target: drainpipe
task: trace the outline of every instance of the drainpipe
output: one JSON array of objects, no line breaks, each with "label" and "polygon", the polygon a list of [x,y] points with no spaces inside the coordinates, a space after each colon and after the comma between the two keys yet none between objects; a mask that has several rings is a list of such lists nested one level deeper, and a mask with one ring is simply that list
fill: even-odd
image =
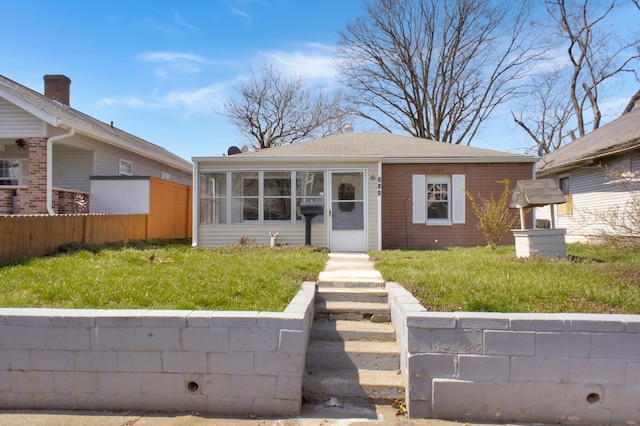
[{"label": "drainpipe", "polygon": [[68,133],[52,137],[47,140],[47,156],[46,179],[46,202],[47,210],[50,215],[54,215],[56,214],[53,208],[52,180],[52,168],[53,164],[52,155],[52,148],[53,142],[71,137],[75,135],[75,129],[71,128]]}]

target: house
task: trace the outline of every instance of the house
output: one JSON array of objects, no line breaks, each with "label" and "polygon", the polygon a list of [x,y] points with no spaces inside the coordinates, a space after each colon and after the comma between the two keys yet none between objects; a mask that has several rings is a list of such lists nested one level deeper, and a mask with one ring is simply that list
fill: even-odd
[{"label": "house", "polygon": [[[629,224],[631,202],[640,203],[640,183],[637,179],[640,174],[640,104],[636,101],[634,108],[620,117],[584,136],[544,156],[537,164],[536,178],[554,179],[565,195],[567,203],[555,206],[556,227],[567,229],[566,242],[587,242],[604,234],[619,234],[623,229],[617,225],[624,223]],[[550,214],[549,209],[538,209],[535,216],[539,220],[549,219]],[[640,204],[636,206],[636,222],[638,217]]]},{"label": "house", "polygon": [[510,178],[513,186],[517,180],[533,178],[536,158],[528,156],[475,148],[386,133],[345,133],[300,143],[220,157],[194,157],[194,245],[211,247],[237,243],[241,240],[259,243],[268,243],[271,234],[278,233],[278,243],[297,245],[305,243],[306,231],[300,208],[301,203],[320,205],[321,214],[312,219],[310,241],[312,245],[327,247],[332,251],[359,251],[400,248],[424,249],[452,246],[473,246],[486,244],[483,234],[477,229],[477,220],[465,195],[465,190],[478,197],[500,196],[504,186],[497,181]]},{"label": "house", "polygon": [[[121,198],[131,193],[130,188],[140,186],[140,177],[169,181],[173,183],[190,186],[192,181],[192,166],[190,162],[158,146],[118,129],[111,124],[104,123],[70,107],[70,79],[63,75],[44,75],[44,95],[0,75],[0,214],[55,214],[85,212],[108,213],[92,208],[91,197]],[[119,177],[126,180],[109,185],[99,184],[92,188],[92,179]],[[126,177],[130,177],[138,182],[129,183]],[[110,213],[128,213],[111,209]]]}]

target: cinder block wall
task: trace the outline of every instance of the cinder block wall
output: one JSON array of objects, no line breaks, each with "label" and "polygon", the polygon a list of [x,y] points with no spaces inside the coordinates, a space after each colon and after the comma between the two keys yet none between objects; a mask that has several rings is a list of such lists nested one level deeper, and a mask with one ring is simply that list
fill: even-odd
[{"label": "cinder block wall", "polygon": [[427,312],[412,295],[397,284],[387,283],[392,316],[403,355],[401,368],[405,379],[407,408],[411,417],[466,421],[585,424],[640,424],[640,315],[453,313]]},{"label": "cinder block wall", "polygon": [[315,283],[306,281],[284,313],[252,312],[103,310],[0,309],[0,408],[123,410],[144,410],[249,415],[297,415],[300,411],[302,396],[302,381],[306,350],[312,318]]}]

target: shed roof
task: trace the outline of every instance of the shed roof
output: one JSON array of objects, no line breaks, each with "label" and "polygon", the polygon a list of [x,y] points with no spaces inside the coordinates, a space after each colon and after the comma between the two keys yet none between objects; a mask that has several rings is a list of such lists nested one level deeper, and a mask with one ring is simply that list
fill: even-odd
[{"label": "shed roof", "polygon": [[631,111],[586,135],[544,156],[537,164],[537,176],[544,176],[578,166],[586,162],[599,158],[617,153],[640,149],[640,108],[636,108]]},{"label": "shed roof", "polygon": [[[384,132],[363,133],[347,132],[308,141],[251,152],[241,153],[222,158],[229,161],[248,161],[262,159],[279,159],[286,160],[293,157],[298,158],[349,158],[376,157],[385,162],[501,162],[536,162],[537,158],[529,156],[498,151],[464,146]],[[212,158],[201,157],[193,159],[202,161],[215,160]]]},{"label": "shed roof", "polygon": [[29,88],[0,75],[0,96],[10,102],[36,116],[54,127],[74,128],[77,132],[150,158],[185,171],[192,172],[192,164],[188,161],[159,146],[107,124],[61,103],[48,98],[41,94]]}]

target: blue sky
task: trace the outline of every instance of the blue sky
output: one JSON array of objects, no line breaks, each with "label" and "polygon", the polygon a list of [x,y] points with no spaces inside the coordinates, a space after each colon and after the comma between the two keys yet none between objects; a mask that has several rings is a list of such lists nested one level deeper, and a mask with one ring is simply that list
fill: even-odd
[{"label": "blue sky", "polygon": [[[0,4],[0,74],[42,93],[44,74],[64,74],[71,79],[71,105],[76,109],[165,148],[188,160],[195,156],[215,156],[224,154],[231,145],[242,145],[240,134],[217,112],[232,92],[230,86],[248,74],[250,67],[268,63],[305,77],[313,88],[331,88],[337,76],[334,53],[339,31],[350,21],[363,13],[361,0],[194,0],[190,1],[140,0],[83,1],[67,0],[3,0]],[[520,152],[529,140],[515,126],[506,111],[480,133],[472,146]],[[638,89],[628,89],[614,103],[624,103]]]}]

